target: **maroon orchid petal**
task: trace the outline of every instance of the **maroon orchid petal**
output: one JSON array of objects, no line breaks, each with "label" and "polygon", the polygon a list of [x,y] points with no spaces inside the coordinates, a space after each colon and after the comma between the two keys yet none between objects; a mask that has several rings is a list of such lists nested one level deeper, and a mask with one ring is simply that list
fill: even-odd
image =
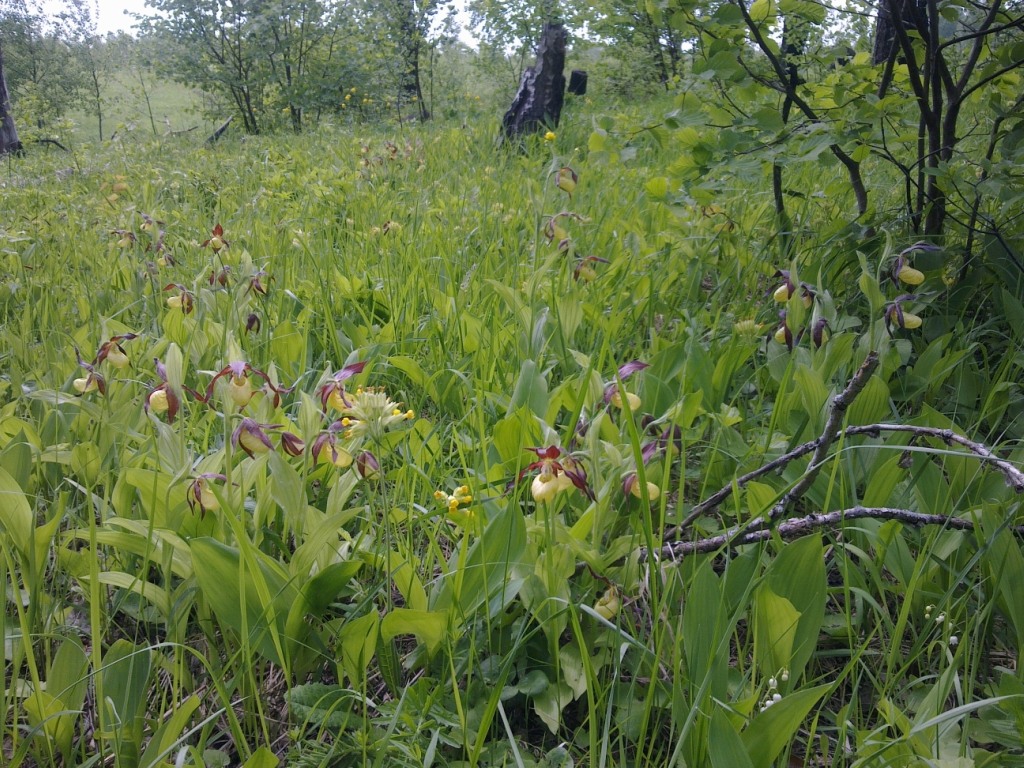
[{"label": "maroon orchid petal", "polygon": [[295,434],[286,431],[281,433],[280,440],[282,449],[289,455],[295,457],[302,455],[305,445],[303,440]]},{"label": "maroon orchid petal", "polygon": [[540,459],[557,459],[561,454],[560,450],[557,446],[551,445],[553,446],[541,447],[527,447],[526,450],[533,451]]},{"label": "maroon orchid petal", "polygon": [[571,468],[563,468],[564,473],[570,480],[576,488],[582,492],[591,501],[596,501],[596,495],[590,487],[587,478],[586,472],[582,466],[574,463]]},{"label": "maroon orchid petal", "polygon": [[626,363],[621,366],[618,371],[618,375],[620,379],[624,380],[636,372],[648,368],[650,364],[635,360]]},{"label": "maroon orchid petal", "polygon": [[349,378],[362,372],[367,364],[366,361],[361,361],[354,363],[348,364],[338,371],[334,373],[332,377],[335,382],[340,382]]},{"label": "maroon orchid petal", "polygon": [[154,357],[154,361],[155,369],[158,375],[162,381],[167,382],[168,377],[166,367],[159,358]]}]

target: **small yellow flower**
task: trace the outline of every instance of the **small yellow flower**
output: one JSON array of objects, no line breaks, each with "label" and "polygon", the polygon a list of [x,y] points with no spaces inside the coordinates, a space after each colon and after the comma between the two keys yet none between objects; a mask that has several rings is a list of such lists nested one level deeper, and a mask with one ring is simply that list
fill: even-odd
[{"label": "small yellow flower", "polygon": [[544,135],[544,140],[548,142],[553,142],[556,138],[556,134],[552,131],[548,130]]}]

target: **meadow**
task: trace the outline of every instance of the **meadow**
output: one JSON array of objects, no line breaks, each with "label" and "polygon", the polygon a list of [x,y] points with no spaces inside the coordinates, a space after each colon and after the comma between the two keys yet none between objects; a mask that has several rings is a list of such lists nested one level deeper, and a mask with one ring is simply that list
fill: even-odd
[{"label": "meadow", "polygon": [[660,123],[671,102],[599,109],[587,99],[571,102],[561,126],[516,148],[499,145],[495,115],[469,99],[462,114],[419,126],[337,122],[300,136],[141,135],[3,161],[0,227],[0,578],[5,585],[2,753],[7,766],[754,766],[1024,766],[1024,686],[1017,659],[1024,637],[1024,557],[1020,546],[1022,321],[1018,288],[995,270],[952,273],[949,253],[910,237],[897,221],[868,233],[853,224],[841,174],[822,160],[794,167],[795,232],[781,244],[768,178],[724,183],[711,199],[668,184],[683,156]]}]

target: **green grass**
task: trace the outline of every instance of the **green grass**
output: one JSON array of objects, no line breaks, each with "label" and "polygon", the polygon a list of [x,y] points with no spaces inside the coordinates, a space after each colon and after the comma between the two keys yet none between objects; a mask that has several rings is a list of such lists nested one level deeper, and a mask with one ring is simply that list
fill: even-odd
[{"label": "green grass", "polygon": [[[76,172],[56,179],[67,158],[38,154],[5,167],[0,402],[0,572],[6,585],[3,748],[7,764],[227,765],[388,765],[924,765],[1021,765],[1021,681],[1014,664],[1024,626],[1016,593],[1024,567],[1013,525],[1020,504],[1001,476],[953,444],[901,434],[842,438],[787,517],[864,506],[901,508],[974,522],[974,531],[866,518],[819,531],[665,561],[650,558],[697,502],[822,432],[829,403],[873,348],[882,362],[845,423],[903,422],[965,431],[1020,464],[1015,398],[1020,339],[1010,338],[1001,362],[980,353],[986,332],[941,284],[941,263],[921,254],[923,330],[886,333],[881,313],[896,291],[879,277],[906,244],[899,233],[865,242],[837,223],[846,207],[841,195],[806,196],[792,264],[779,264],[770,195],[759,179],[723,192],[713,207],[667,197],[649,183],[673,163],[673,146],[647,130],[648,115],[624,111],[601,151],[589,152],[592,115],[579,103],[550,143],[532,137],[523,153],[495,147],[493,122],[323,129],[301,137],[232,137],[207,147],[201,130],[167,141],[144,138],[75,152]],[[808,471],[806,456],[740,487],[682,533],[689,540],[741,525],[770,507]],[[775,268],[797,269],[816,294],[809,308],[797,294],[787,305],[795,348],[776,342]],[[556,187],[553,173],[568,164],[580,175],[572,198]],[[833,171],[817,166],[804,171],[808,187],[832,189]],[[550,218],[565,210],[566,246],[544,236]],[[163,389],[182,401],[172,424],[152,392]],[[273,450],[247,455],[245,432],[262,431]],[[818,349],[806,328],[827,317],[830,338]],[[372,452],[382,477],[368,475],[364,452]],[[595,270],[591,281],[573,276],[580,263]],[[131,363],[118,369],[115,336]],[[380,391],[396,404],[372,412]],[[210,247],[218,223],[228,246]],[[91,390],[90,373],[102,375],[105,391]]]}]

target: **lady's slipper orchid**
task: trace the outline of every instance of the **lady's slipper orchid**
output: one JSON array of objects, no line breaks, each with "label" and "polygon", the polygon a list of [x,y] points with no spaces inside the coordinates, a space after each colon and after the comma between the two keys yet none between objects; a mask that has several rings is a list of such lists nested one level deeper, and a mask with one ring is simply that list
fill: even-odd
[{"label": "lady's slipper orchid", "polygon": [[[789,270],[777,270],[774,276],[783,278],[784,282],[777,287],[773,293],[773,299],[778,303],[786,303],[795,294],[797,287],[792,280]],[[800,283],[801,295],[804,306],[808,308],[812,305],[815,294],[814,288],[806,283]]]},{"label": "lady's slipper orchid", "polygon": [[79,351],[76,347],[75,352],[78,365],[87,371],[87,376],[74,379],[73,384],[74,389],[81,394],[85,394],[94,391],[98,391],[102,394],[106,395],[106,383],[104,377],[96,370],[94,365],[86,362],[82,359]]},{"label": "lady's slipper orchid", "polygon": [[273,449],[273,445],[265,430],[277,428],[281,425],[267,425],[261,424],[247,417],[242,419],[239,425],[232,434],[231,443],[236,448],[240,448],[251,458],[258,453],[267,453]]},{"label": "lady's slipper orchid", "polygon": [[359,475],[366,480],[375,481],[381,480],[382,474],[379,462],[374,454],[367,450],[363,450],[355,458],[354,462]]},{"label": "lady's slipper orchid", "polygon": [[240,409],[247,405],[258,390],[252,385],[251,376],[255,375],[264,381],[263,389],[274,398],[275,407],[280,404],[281,396],[288,393],[293,389],[277,386],[266,373],[255,368],[245,361],[233,361],[216,373],[208,385],[204,394],[196,397],[203,402],[208,403],[213,394],[217,381],[226,376],[231,376],[226,389],[228,396]]},{"label": "lady's slipper orchid", "polygon": [[901,329],[910,330],[920,328],[923,322],[921,317],[904,309],[903,303],[921,298],[913,294],[903,294],[895,299],[886,307],[884,318],[887,331],[891,334],[894,325]]},{"label": "lady's slipper orchid", "polygon": [[365,361],[348,364],[332,375],[319,389],[319,395],[323,411],[327,410],[329,406],[337,410],[344,410],[348,405],[346,398],[346,392],[342,382],[363,371],[366,365]]},{"label": "lady's slipper orchid", "polygon": [[583,492],[590,501],[596,500],[596,496],[588,484],[586,473],[582,466],[569,455],[564,453],[555,445],[542,448],[527,448],[538,456],[539,460],[528,465],[519,475],[519,480],[528,473],[534,471],[539,471],[531,484],[531,494],[538,503],[552,500],[556,494],[574,487]]},{"label": "lady's slipper orchid", "polygon": [[166,413],[168,423],[173,423],[180,406],[180,400],[176,392],[170,387],[165,366],[158,358],[153,358],[157,373],[162,383],[149,392],[145,399],[144,409],[146,413],[152,412],[156,414]]},{"label": "lady's slipper orchid", "polygon": [[136,242],[136,235],[131,230],[123,229],[117,229],[115,230],[111,230],[111,234],[118,236],[117,245],[122,248],[128,248]]},{"label": "lady's slipper orchid", "polygon": [[224,232],[220,223],[217,223],[211,231],[211,237],[203,242],[200,247],[210,247],[216,253],[222,249],[227,247],[231,244],[223,237]]},{"label": "lady's slipper orchid", "polygon": [[177,294],[170,296],[166,299],[166,304],[169,308],[181,310],[183,314],[188,314],[192,312],[194,305],[194,298],[191,292],[182,285],[171,283],[164,287],[163,291],[176,290]]},{"label": "lady's slipper orchid", "polygon": [[218,271],[212,269],[207,280],[209,285],[213,286],[216,284],[222,287],[227,287],[231,270],[230,266],[225,265]]},{"label": "lady's slipper orchid", "polygon": [[220,502],[211,488],[211,481],[215,480],[223,482],[227,479],[225,475],[218,473],[203,473],[197,477],[189,487],[187,494],[187,498],[190,508],[193,513],[198,505],[202,518],[209,511],[217,511],[220,507]]},{"label": "lady's slipper orchid", "polygon": [[293,433],[285,431],[280,434],[281,449],[287,454],[294,457],[301,456],[305,448],[305,442],[299,437]]},{"label": "lady's slipper orchid", "polygon": [[559,169],[556,175],[556,184],[558,188],[564,191],[571,197],[577,186],[578,176],[576,172],[570,167],[566,166]]},{"label": "lady's slipper orchid", "polygon": [[922,272],[912,267],[909,256],[916,251],[940,251],[941,247],[922,241],[910,246],[899,253],[892,266],[889,277],[895,287],[899,288],[901,283],[911,286],[917,286],[924,282],[925,276]]},{"label": "lady's slipper orchid", "polygon": [[621,409],[628,405],[630,411],[637,411],[642,403],[640,398],[636,394],[626,391],[624,387],[620,386],[620,382],[623,382],[636,372],[648,368],[649,364],[639,361],[631,361],[620,366],[618,373],[618,380],[608,383],[604,390],[604,399],[605,403]]},{"label": "lady's slipper orchid", "polygon": [[615,586],[610,586],[598,600],[594,606],[594,611],[604,619],[609,621],[613,620],[618,613],[621,607],[621,601],[619,593]]},{"label": "lady's slipper orchid", "polygon": [[[643,498],[644,489],[640,484],[638,476],[636,472],[631,472],[623,478],[623,490],[625,494],[633,496],[637,498]],[[645,482],[648,501],[653,501],[659,498],[661,494],[660,488],[654,483],[650,481]]]},{"label": "lady's slipper orchid", "polygon": [[311,449],[311,454],[317,463],[328,463],[343,469],[350,467],[354,460],[352,454],[345,448],[339,445],[339,435],[344,429],[340,421],[336,421],[329,426],[327,430],[319,435],[313,443]]},{"label": "lady's slipper orchid", "polygon": [[112,337],[101,345],[98,351],[93,364],[97,365],[101,363],[105,360],[110,362],[116,368],[121,369],[127,367],[130,361],[125,351],[120,342],[133,340],[138,337],[137,334],[130,333]]},{"label": "lady's slipper orchid", "polygon": [[596,279],[597,273],[594,264],[601,263],[610,263],[609,260],[592,255],[577,259],[573,274],[574,279],[589,283]]}]

